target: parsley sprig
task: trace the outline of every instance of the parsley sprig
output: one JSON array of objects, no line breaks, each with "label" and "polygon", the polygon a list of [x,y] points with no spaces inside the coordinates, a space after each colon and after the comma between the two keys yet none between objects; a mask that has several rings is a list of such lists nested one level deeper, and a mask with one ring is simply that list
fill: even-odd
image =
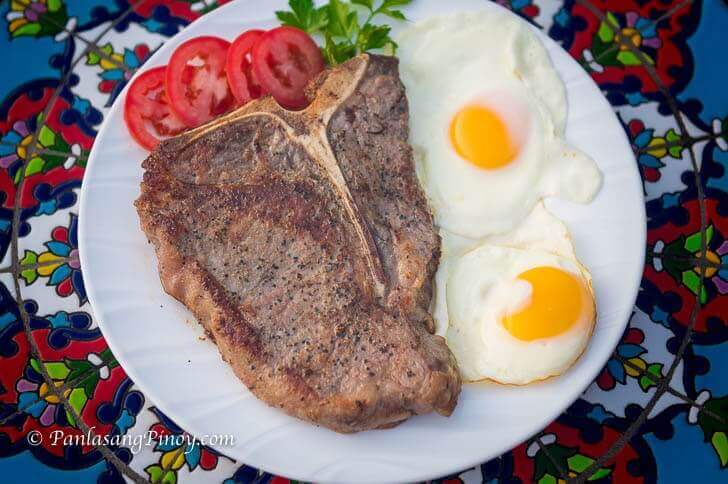
[{"label": "parsley sprig", "polygon": [[336,65],[363,52],[377,49],[388,48],[395,52],[397,45],[390,36],[391,26],[372,23],[376,17],[384,16],[398,20],[406,20],[405,16],[399,8],[408,4],[413,0],[352,0],[348,2],[341,0],[331,0],[326,4],[316,8],[312,0],[289,0],[290,11],[277,11],[276,15],[282,24],[297,27],[313,35],[320,34],[325,42],[322,52],[329,65]]}]

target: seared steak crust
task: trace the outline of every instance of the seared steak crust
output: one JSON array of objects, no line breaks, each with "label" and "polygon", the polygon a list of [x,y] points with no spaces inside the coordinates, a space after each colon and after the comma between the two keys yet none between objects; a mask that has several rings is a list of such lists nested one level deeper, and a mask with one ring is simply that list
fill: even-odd
[{"label": "seared steak crust", "polygon": [[434,324],[427,310],[431,297],[431,282],[439,256],[439,241],[423,194],[416,179],[408,138],[408,107],[395,59],[363,55],[323,74],[311,87],[314,103],[302,112],[288,112],[266,97],[208,124],[162,143],[144,162],[145,174],[136,205],[143,229],[155,247],[164,290],[191,309],[240,379],[258,397],[292,415],[343,433],[394,425],[413,415],[435,411],[449,416],[456,404],[461,384],[455,360],[441,337],[429,334]]}]

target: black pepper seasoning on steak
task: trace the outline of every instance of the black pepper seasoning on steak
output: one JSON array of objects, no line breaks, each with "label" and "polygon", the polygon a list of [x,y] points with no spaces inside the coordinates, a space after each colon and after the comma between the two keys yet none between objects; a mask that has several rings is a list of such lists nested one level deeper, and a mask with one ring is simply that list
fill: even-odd
[{"label": "black pepper seasoning on steak", "polygon": [[145,171],[141,195],[136,204],[142,227],[157,251],[161,279],[166,291],[193,311],[237,375],[256,396],[290,414],[342,433],[393,426],[414,415],[435,411],[449,416],[456,404],[461,384],[455,360],[441,337],[432,335],[433,321],[427,311],[432,295],[432,279],[438,262],[440,244],[424,195],[416,179],[408,136],[408,104],[394,58],[363,55],[322,74],[310,87],[312,103],[304,112],[283,111],[270,97],[255,101],[208,124],[162,143],[143,163]]}]

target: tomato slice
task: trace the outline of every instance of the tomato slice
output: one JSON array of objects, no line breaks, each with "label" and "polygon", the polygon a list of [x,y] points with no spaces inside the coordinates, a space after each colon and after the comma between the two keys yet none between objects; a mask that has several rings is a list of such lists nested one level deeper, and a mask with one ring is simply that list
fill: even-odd
[{"label": "tomato slice", "polygon": [[252,99],[258,98],[265,93],[252,70],[252,50],[255,44],[265,31],[261,30],[248,30],[238,37],[231,45],[227,53],[226,66],[226,72],[229,86],[239,105],[244,105]]},{"label": "tomato slice", "polygon": [[171,56],[166,75],[166,86],[172,109],[187,126],[196,127],[233,108],[236,102],[229,88],[225,71],[226,56],[230,44],[222,39],[210,36],[204,36],[189,40],[180,45]]},{"label": "tomato slice", "polygon": [[171,110],[165,90],[165,76],[166,66],[149,69],[137,76],[132,83],[126,95],[124,107],[124,119],[132,137],[144,148],[151,150],[163,139],[176,135],[188,128]]},{"label": "tomato slice", "polygon": [[291,110],[301,109],[309,104],[304,92],[308,82],[325,68],[324,60],[320,50],[311,37],[302,30],[288,26],[283,26],[269,31],[263,34],[253,48],[253,71],[263,88],[272,94],[281,106]]}]

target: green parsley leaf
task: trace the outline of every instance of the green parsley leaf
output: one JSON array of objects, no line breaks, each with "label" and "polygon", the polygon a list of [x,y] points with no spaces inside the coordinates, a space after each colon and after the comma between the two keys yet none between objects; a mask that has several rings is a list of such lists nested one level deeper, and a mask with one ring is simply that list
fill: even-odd
[{"label": "green parsley leaf", "polygon": [[399,20],[406,20],[406,18],[404,14],[400,11],[398,10],[382,9],[378,12],[389,17]]},{"label": "green parsley leaf", "polygon": [[328,65],[336,65],[366,51],[382,49],[393,55],[398,46],[390,36],[391,27],[387,25],[379,25],[372,23],[376,16],[387,17],[398,20],[406,20],[405,15],[396,8],[410,4],[412,0],[331,0],[320,7],[315,6],[313,0],[289,0],[290,11],[277,11],[276,15],[282,24],[299,28],[310,34],[321,34],[325,41],[321,50]]},{"label": "green parsley leaf", "polygon": [[370,24],[366,24],[360,31],[360,33],[357,39],[357,47],[359,51],[364,52],[370,50],[381,49],[393,42],[389,36],[391,30],[391,26],[381,25],[377,26]]},{"label": "green parsley leaf", "polygon": [[293,12],[283,11],[276,11],[276,16],[282,25],[290,26],[303,29],[303,25],[301,21]]},{"label": "green parsley leaf", "polygon": [[314,11],[310,25],[309,29],[309,33],[313,33],[318,32],[325,30],[327,26],[329,21],[328,16],[328,9],[325,7],[320,7]]},{"label": "green parsley leaf", "polygon": [[397,7],[404,6],[408,5],[412,3],[412,0],[385,0],[380,8],[384,8]]},{"label": "green parsley leaf", "polygon": [[358,5],[363,6],[372,11],[374,7],[374,0],[351,0],[351,3],[354,4]]},{"label": "green parsley leaf", "polygon": [[337,65],[355,56],[357,52],[356,46],[347,40],[336,42],[331,35],[327,33],[325,37],[326,42],[322,52],[326,61],[330,65]]},{"label": "green parsley leaf", "polygon": [[316,33],[325,30],[328,24],[328,10],[325,6],[317,8],[313,5],[313,0],[289,0],[289,5],[292,11],[277,11],[276,15],[283,25],[292,26],[303,30],[309,33]]},{"label": "green parsley leaf", "polygon": [[342,37],[350,39],[358,33],[359,29],[358,15],[351,7],[351,5],[340,0],[331,0],[329,3],[329,19],[328,32],[335,37]]},{"label": "green parsley leaf", "polygon": [[412,0],[384,0],[382,4],[375,12],[398,20],[406,20],[405,15],[399,10],[394,10],[393,8],[404,6],[410,4]]}]

